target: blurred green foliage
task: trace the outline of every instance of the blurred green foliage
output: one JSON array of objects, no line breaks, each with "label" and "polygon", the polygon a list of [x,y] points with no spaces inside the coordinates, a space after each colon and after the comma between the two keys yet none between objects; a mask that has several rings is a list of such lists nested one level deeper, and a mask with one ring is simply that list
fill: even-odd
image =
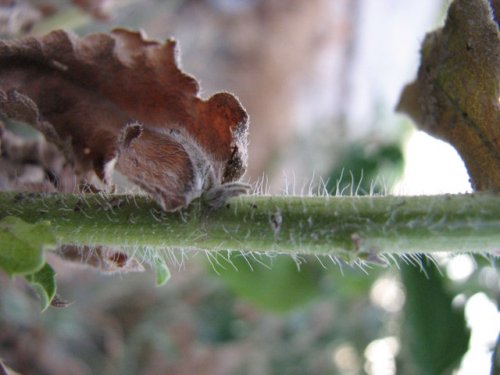
[{"label": "blurred green foliage", "polygon": [[[309,301],[320,293],[318,286],[323,271],[318,262],[305,262],[299,265],[297,261],[288,256],[281,256],[270,258],[266,256],[252,255],[232,254],[222,270],[221,266],[214,265],[215,269],[221,279],[225,281],[230,289],[240,296],[247,299],[263,309],[276,312],[285,312],[297,307],[303,306]],[[219,263],[225,261],[220,259]]]},{"label": "blurred green foliage", "polygon": [[[23,275],[27,281],[39,296],[42,306],[42,310],[45,310],[50,304],[56,293],[56,282],[54,270],[45,262],[44,253],[44,249],[48,246],[54,246],[55,239],[50,230],[50,222],[44,221],[33,224],[27,223],[16,217],[9,216],[0,220],[0,247],[2,250],[0,253],[0,270],[5,272],[10,275]],[[24,199],[22,194],[19,194],[20,199]]]},{"label": "blurred green foliage", "polygon": [[32,274],[25,276],[27,280],[38,295],[42,306],[42,310],[47,309],[54,298],[56,294],[56,273],[49,264],[45,263],[45,265],[38,271]]},{"label": "blurred green foliage", "polygon": [[422,265],[405,264],[401,266],[401,277],[406,290],[406,301],[404,309],[402,340],[402,344],[405,361],[400,363],[404,374],[427,374],[432,375],[451,374],[468,348],[470,333],[466,324],[463,307],[454,307],[452,303],[454,295],[446,286],[446,279],[440,272],[435,263],[431,261],[422,260]]},{"label": "blurred green foliage", "polygon": [[45,247],[55,245],[55,239],[50,231],[50,223],[45,221],[34,224],[27,223],[17,217],[9,216],[0,220],[0,247],[2,250],[0,253],[0,268],[8,274],[13,275],[20,274],[24,275],[31,274],[40,270],[45,263],[43,251]]},{"label": "blurred green foliage", "polygon": [[363,195],[372,194],[385,194],[402,175],[404,164],[403,154],[400,144],[396,142],[379,145],[371,145],[361,142],[357,142],[350,145],[347,149],[342,152],[336,165],[329,174],[327,186],[328,191],[332,194],[340,193],[347,194]]}]

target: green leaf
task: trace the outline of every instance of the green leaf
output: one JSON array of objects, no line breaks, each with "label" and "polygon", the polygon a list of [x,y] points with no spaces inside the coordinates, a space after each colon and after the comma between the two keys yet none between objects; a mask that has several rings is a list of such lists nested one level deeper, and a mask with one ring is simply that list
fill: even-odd
[{"label": "green leaf", "polygon": [[432,374],[450,374],[457,365],[468,348],[470,332],[466,324],[463,308],[452,307],[453,295],[445,288],[443,276],[439,272],[435,264],[429,261],[425,264],[424,271],[414,265],[404,265],[401,269],[402,280],[406,289],[405,318],[404,330],[402,335],[403,353],[412,365],[414,373],[407,368],[401,369],[401,373]]},{"label": "green leaf", "polygon": [[10,275],[20,274],[22,275],[34,273],[42,268],[44,264],[44,259],[43,252],[44,248],[55,245],[56,241],[50,229],[50,222],[46,221],[41,221],[34,224],[27,223],[16,217],[8,216],[0,220],[0,268]]},{"label": "green leaf", "polygon": [[[404,161],[401,146],[398,142],[379,145],[374,149],[369,143],[356,142],[349,145],[344,152],[341,153],[336,167],[329,173],[327,185],[327,190],[335,195],[337,187],[342,191],[345,187],[348,192],[352,190],[358,195],[377,194],[382,192],[392,185],[402,174]],[[384,187],[376,185],[376,181],[384,181]]]},{"label": "green leaf", "polygon": [[[295,260],[288,256],[283,256],[259,260],[248,256],[235,254],[230,257],[230,262],[222,268],[214,262],[213,266],[232,291],[241,297],[250,301],[261,308],[276,312],[285,312],[297,307],[304,306],[306,302],[319,294],[319,280],[323,273],[320,265],[316,262],[301,263],[299,270]],[[221,265],[224,261],[221,256],[217,263]]]},{"label": "green leaf", "polygon": [[158,287],[161,286],[165,285],[169,280],[171,278],[171,274],[167,264],[166,263],[163,259],[159,259],[157,258],[154,265],[155,269],[156,280],[156,284]]},{"label": "green leaf", "polygon": [[37,272],[26,276],[26,279],[37,293],[40,299],[42,306],[42,312],[46,309],[54,298],[56,294],[56,275],[55,271],[46,262],[43,267]]}]

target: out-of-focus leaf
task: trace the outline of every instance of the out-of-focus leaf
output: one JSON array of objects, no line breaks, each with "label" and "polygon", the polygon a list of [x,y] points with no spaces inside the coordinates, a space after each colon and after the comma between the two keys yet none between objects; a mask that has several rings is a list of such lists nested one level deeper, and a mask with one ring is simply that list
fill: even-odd
[{"label": "out-of-focus leaf", "polygon": [[296,261],[288,256],[277,257],[272,259],[264,258],[257,260],[250,256],[234,255],[231,258],[231,264],[227,263],[224,270],[214,264],[219,275],[235,293],[264,309],[277,312],[284,312],[303,305],[308,301],[319,294],[320,289],[318,284],[322,269],[318,263],[314,262],[301,263],[299,271]]},{"label": "out-of-focus leaf", "polygon": [[244,192],[243,186],[234,183],[242,176],[246,168],[248,116],[237,98],[226,92],[218,93],[206,100],[199,97],[200,88],[196,80],[179,69],[176,43],[173,39],[160,43],[146,39],[142,33],[118,29],[108,33],[94,34],[81,38],[60,29],[42,37],[28,37],[16,40],[0,41],[0,113],[9,118],[29,123],[42,133],[48,141],[57,145],[74,169],[76,178],[84,184],[96,176],[106,183],[110,183],[114,166],[126,177],[152,195],[165,210],[173,211],[182,208],[206,192],[216,200]]},{"label": "out-of-focus leaf", "polygon": [[328,180],[327,188],[329,192],[335,194],[338,186],[340,192],[348,193],[352,192],[358,195],[365,195],[369,193],[382,193],[381,188],[387,189],[394,183],[401,174],[403,169],[403,154],[400,145],[396,143],[381,145],[369,151],[369,146],[354,142],[340,159],[335,169],[330,172]]},{"label": "out-of-focus leaf", "polygon": [[[424,271],[415,265],[402,265],[401,270],[401,275],[406,291],[405,311],[402,339],[404,358],[410,362],[411,366],[402,370],[404,374],[426,374],[433,375],[450,374],[457,365],[468,348],[470,333],[466,323],[463,309],[452,307],[452,296],[445,288],[444,279],[434,263],[426,262]],[[408,361],[404,361],[406,366]]]},{"label": "out-of-focus leaf", "polygon": [[368,269],[364,271],[356,265],[333,265],[329,266],[327,262],[325,266],[329,268],[327,273],[329,282],[333,285],[333,293],[335,293],[335,298],[353,299],[366,297],[370,292],[371,288],[378,278],[388,270],[384,267],[374,266],[370,265]]},{"label": "out-of-focus leaf", "polygon": [[158,286],[162,286],[166,284],[169,280],[171,278],[171,274],[167,264],[166,263],[163,259],[156,259],[154,265],[155,269],[156,285]]},{"label": "out-of-focus leaf", "polygon": [[455,0],[449,7],[448,16],[444,27],[427,35],[423,43],[421,54],[421,63],[416,81],[406,86],[398,104],[398,110],[405,112],[426,132],[451,143],[461,155],[467,167],[473,187],[477,190],[500,190],[500,35],[498,23],[493,17],[491,6],[489,0]]},{"label": "out-of-focus leaf", "polygon": [[37,272],[26,276],[26,279],[37,293],[40,299],[43,312],[49,305],[50,307],[52,301],[56,294],[56,275],[53,269],[46,262],[45,265]]},{"label": "out-of-focus leaf", "polygon": [[43,250],[47,247],[54,246],[56,241],[50,229],[50,224],[47,220],[33,224],[27,223],[16,217],[9,216],[0,220],[0,268],[10,275],[21,274],[31,274],[41,269],[44,264],[44,257]]}]

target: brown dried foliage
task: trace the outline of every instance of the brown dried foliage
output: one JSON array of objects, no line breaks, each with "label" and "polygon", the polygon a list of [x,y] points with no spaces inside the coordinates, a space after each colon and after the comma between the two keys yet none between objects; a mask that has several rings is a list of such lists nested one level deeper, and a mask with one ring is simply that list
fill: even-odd
[{"label": "brown dried foliage", "polygon": [[87,246],[62,245],[57,248],[56,253],[59,257],[74,264],[85,267],[89,267],[98,270],[102,273],[110,274],[124,272],[140,272],[144,271],[144,268],[138,260],[120,251],[120,248],[115,248],[100,246],[91,247]]},{"label": "brown dried foliage", "polygon": [[99,20],[106,20],[110,18],[110,16],[107,9],[111,7],[113,0],[72,0],[73,4],[79,7],[83,10],[87,12],[95,18]]},{"label": "brown dried foliage", "polygon": [[[416,81],[406,87],[401,97],[398,109],[407,113],[428,133],[451,143],[461,155],[467,167],[473,187],[477,190],[500,190],[500,36],[498,20],[493,17],[492,9],[488,0],[455,0],[450,6],[447,20],[443,28],[427,35],[422,47],[422,60]],[[498,0],[494,4],[498,13]]]},{"label": "brown dried foliage", "polygon": [[29,123],[42,133],[49,142],[57,145],[73,168],[78,182],[91,180],[93,173],[109,185],[114,167],[120,172],[153,196],[165,210],[174,210],[184,207],[205,192],[214,200],[223,200],[229,196],[242,193],[246,188],[236,182],[245,171],[248,116],[237,99],[229,93],[218,93],[206,100],[199,98],[199,86],[194,78],[184,73],[177,67],[176,42],[171,39],[162,44],[147,40],[140,33],[119,29],[107,34],[94,34],[81,38],[63,31],[55,31],[41,38],[29,37],[13,41],[0,41],[0,112],[10,118]]},{"label": "brown dried foliage", "polygon": [[65,159],[57,147],[41,138],[27,139],[8,130],[0,122],[0,190],[53,192],[57,191],[70,192],[75,190],[75,181],[74,174],[71,167],[65,161]]},{"label": "brown dried foliage", "polygon": [[22,0],[0,0],[0,35],[9,36],[13,36],[23,34],[29,32],[35,24],[56,12],[56,8],[52,5],[48,3]]}]

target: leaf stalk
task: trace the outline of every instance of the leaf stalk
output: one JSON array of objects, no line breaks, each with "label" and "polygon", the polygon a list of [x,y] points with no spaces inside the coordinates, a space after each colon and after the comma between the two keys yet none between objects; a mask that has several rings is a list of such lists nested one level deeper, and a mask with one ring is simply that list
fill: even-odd
[{"label": "leaf stalk", "polygon": [[500,195],[481,193],[462,195],[416,196],[330,197],[244,196],[232,199],[223,207],[211,212],[200,199],[184,210],[171,213],[162,211],[156,203],[146,196],[90,194],[86,195],[34,193],[0,192],[0,219],[6,216],[16,216],[27,222],[50,221],[52,230],[59,244],[72,244],[84,246],[110,246],[132,251],[158,249],[190,249],[208,251],[231,251],[300,254],[331,255],[349,260],[367,258],[379,254],[429,253],[445,251],[496,254],[500,251]]}]

